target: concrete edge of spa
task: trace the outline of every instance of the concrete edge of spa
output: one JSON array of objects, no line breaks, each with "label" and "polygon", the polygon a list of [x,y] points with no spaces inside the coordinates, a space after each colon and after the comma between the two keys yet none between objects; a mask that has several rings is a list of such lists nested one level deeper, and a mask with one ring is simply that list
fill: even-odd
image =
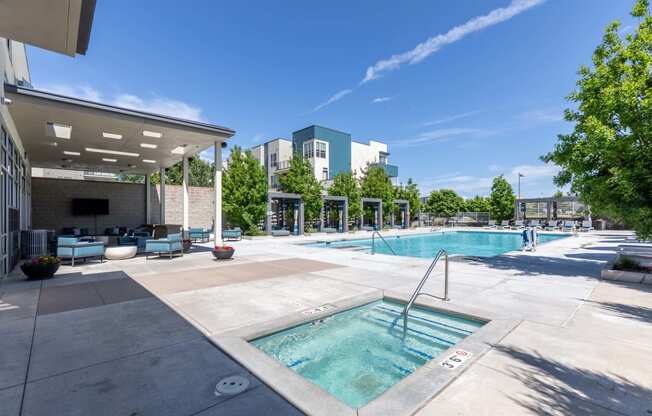
[{"label": "concrete edge of spa", "polygon": [[[498,317],[473,308],[464,308],[429,299],[419,299],[415,305],[441,312],[451,313],[463,317],[487,322],[484,326],[434,359],[428,362],[390,388],[378,397],[357,410],[350,407],[318,386],[250,344],[251,340],[328,316],[381,299],[393,300],[405,303],[410,300],[407,296],[392,292],[380,290],[326,304],[328,308],[322,312],[317,312],[308,314],[303,310],[269,321],[214,335],[208,339],[250,371],[271,388],[299,409],[307,414],[318,416],[410,415],[422,408],[440,392],[515,328],[522,320],[505,317]],[[443,359],[459,348],[472,354],[469,359],[453,370],[443,368],[440,364]]]}]

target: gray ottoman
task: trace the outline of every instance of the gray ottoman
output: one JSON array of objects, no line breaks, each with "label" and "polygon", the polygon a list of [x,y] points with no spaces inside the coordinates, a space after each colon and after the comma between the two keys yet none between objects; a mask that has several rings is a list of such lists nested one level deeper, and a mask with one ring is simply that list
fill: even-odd
[{"label": "gray ottoman", "polygon": [[116,246],[106,247],[104,257],[110,260],[119,260],[132,258],[136,256],[137,252],[137,245],[125,245],[121,246]]}]

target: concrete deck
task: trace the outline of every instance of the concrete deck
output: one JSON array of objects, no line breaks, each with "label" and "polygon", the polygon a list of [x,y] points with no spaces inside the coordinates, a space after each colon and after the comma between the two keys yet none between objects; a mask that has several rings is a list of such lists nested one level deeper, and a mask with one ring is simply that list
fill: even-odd
[{"label": "concrete deck", "polygon": [[[174,260],[141,258],[61,268],[54,279],[41,282],[22,281],[18,274],[0,283],[0,415],[6,415],[115,415],[247,415],[251,414],[290,415],[302,413],[215,346],[207,338],[287,316],[295,312],[383,290],[405,296],[412,291],[428,265],[428,260],[297,246],[311,236],[237,241],[235,260],[215,263],[207,248],[196,247],[194,253]],[[520,324],[416,413],[421,415],[574,414],[625,415],[652,415],[652,286],[600,281],[600,267],[615,255],[616,246],[626,238],[622,233],[589,233],[540,246],[536,253],[513,253],[489,259],[451,262],[450,305],[484,311],[487,315],[522,320]],[[215,396],[213,390],[219,378],[235,374],[245,375],[252,382],[248,390],[236,396]],[[425,287],[435,292],[441,290],[441,269]]]}]

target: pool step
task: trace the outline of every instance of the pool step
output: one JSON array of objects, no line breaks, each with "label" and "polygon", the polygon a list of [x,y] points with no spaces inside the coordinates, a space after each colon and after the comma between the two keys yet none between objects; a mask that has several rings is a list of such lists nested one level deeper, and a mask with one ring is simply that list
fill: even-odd
[{"label": "pool step", "polygon": [[[412,309],[409,315],[408,324],[411,325],[417,323],[431,328],[435,330],[447,333],[454,337],[464,337],[470,335],[474,331],[467,329],[458,327],[449,323],[444,322],[433,319],[433,317],[425,317],[424,314],[420,314],[418,309]],[[402,316],[403,310],[385,307],[380,305],[373,309],[388,316],[393,319],[400,317],[402,322]]]}]

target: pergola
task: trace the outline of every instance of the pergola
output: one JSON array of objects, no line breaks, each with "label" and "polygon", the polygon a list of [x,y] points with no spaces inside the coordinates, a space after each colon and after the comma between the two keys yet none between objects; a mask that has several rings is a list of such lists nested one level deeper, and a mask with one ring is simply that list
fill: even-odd
[{"label": "pergola", "polygon": [[344,196],[337,196],[323,195],[322,198],[324,202],[322,206],[320,217],[320,227],[322,231],[325,227],[326,220],[327,210],[325,206],[327,202],[331,202],[336,204],[337,206],[339,222],[339,227],[338,232],[342,232],[346,233],[349,229],[348,220],[348,198]]},{"label": "pergola", "polygon": [[[408,200],[397,199],[393,201],[394,204],[399,206],[400,211],[402,220],[401,223],[402,228],[409,228],[410,214],[410,205]],[[391,220],[391,226],[394,227],[395,217],[392,213]]]},{"label": "pergola", "polygon": [[374,208],[374,219],[372,228],[377,229],[382,227],[383,218],[382,207],[382,199],[377,198],[361,197],[361,206],[360,227],[363,228],[364,226],[364,209],[365,205],[372,205]]},{"label": "pergola", "polygon": [[559,196],[561,197],[527,198],[517,199],[515,202],[515,219],[542,219],[553,220],[560,219],[574,219],[590,217],[590,210],[575,196]]},{"label": "pergola", "polygon": [[[292,201],[293,203],[294,230],[292,231],[297,235],[302,235],[304,231],[304,202],[302,196],[298,194],[279,192],[268,192],[267,211],[265,229],[268,234],[272,234],[272,217],[274,213],[272,210],[272,203],[275,201],[282,206],[286,205],[288,201]],[[277,223],[279,218],[277,213]],[[277,212],[279,211],[277,205]],[[284,211],[284,208],[280,211]]]},{"label": "pergola", "polygon": [[144,175],[146,191],[146,221],[150,223],[151,211],[150,193],[151,189],[150,175],[158,171],[161,177],[160,192],[160,222],[165,225],[165,169],[179,162],[183,161],[183,229],[189,229],[189,207],[188,159],[211,147],[214,149],[214,232],[216,240],[221,240],[222,218],[222,202],[221,198],[222,166],[221,150],[227,139],[234,135],[235,131],[225,127],[130,109],[74,98],[14,85],[5,85],[5,92],[12,102],[8,107],[16,126],[32,167],[79,170],[120,174]]}]

